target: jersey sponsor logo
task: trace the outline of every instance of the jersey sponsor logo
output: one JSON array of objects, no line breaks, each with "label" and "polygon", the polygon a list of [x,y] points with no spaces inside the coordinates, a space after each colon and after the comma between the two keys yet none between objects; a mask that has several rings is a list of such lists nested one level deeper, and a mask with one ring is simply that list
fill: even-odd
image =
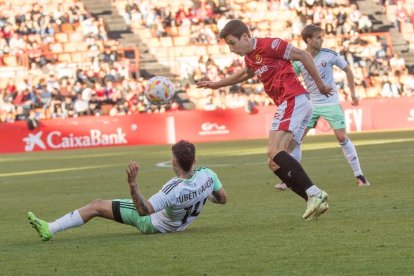
[{"label": "jersey sponsor logo", "polygon": [[275,50],[277,50],[277,47],[278,49],[280,43],[280,39],[276,39],[272,41],[271,48]]},{"label": "jersey sponsor logo", "polygon": [[261,55],[260,54],[256,54],[255,57],[255,62],[259,64],[262,63],[262,59],[263,60]]},{"label": "jersey sponsor logo", "polygon": [[206,122],[201,125],[201,131],[199,131],[199,135],[216,135],[227,134],[230,132],[225,125],[220,125],[216,123]]},{"label": "jersey sponsor logo", "polygon": [[52,149],[69,148],[75,148],[95,146],[108,145],[112,145],[127,144],[126,135],[121,128],[116,129],[116,133],[104,134],[99,130],[95,129],[90,129],[89,135],[81,136],[76,136],[72,133],[66,136],[62,136],[62,133],[59,131],[52,131],[47,135],[45,140],[42,139],[42,130],[35,134],[30,134],[26,137],[22,141],[26,143],[25,147],[25,151],[30,152],[37,146],[45,151],[46,145]]},{"label": "jersey sponsor logo", "polygon": [[268,66],[265,65],[261,67],[254,72],[256,76],[260,77],[261,75],[262,74],[267,71],[268,71]]}]

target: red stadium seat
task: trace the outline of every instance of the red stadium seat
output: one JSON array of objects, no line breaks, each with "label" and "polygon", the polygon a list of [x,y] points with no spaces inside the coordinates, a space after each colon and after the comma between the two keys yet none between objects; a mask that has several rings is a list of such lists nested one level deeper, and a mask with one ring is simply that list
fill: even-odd
[{"label": "red stadium seat", "polygon": [[55,35],[55,39],[58,43],[59,42],[63,43],[68,42],[68,37],[66,33],[56,33]]},{"label": "red stadium seat", "polygon": [[402,22],[401,27],[401,33],[408,33],[412,35],[413,35],[414,30],[413,26],[414,25],[410,23],[406,23]]},{"label": "red stadium seat", "polygon": [[3,61],[6,66],[12,66],[10,67],[18,66],[17,60],[16,56],[10,55],[8,55],[3,57]]},{"label": "red stadium seat", "polygon": [[71,54],[67,53],[62,53],[64,54],[59,54],[58,57],[58,61],[61,62],[66,62],[70,63],[71,61]]},{"label": "red stadium seat", "polygon": [[69,34],[69,41],[72,42],[82,42],[84,39],[84,37],[82,33],[78,32],[74,32]]},{"label": "red stadium seat", "polygon": [[171,37],[161,37],[160,39],[160,43],[161,47],[173,47],[173,42]]},{"label": "red stadium seat", "polygon": [[189,44],[190,42],[190,38],[187,36],[175,36],[173,39],[174,45],[177,46],[184,46]]},{"label": "red stadium seat", "polygon": [[148,38],[144,40],[148,47],[151,48],[157,48],[162,47],[159,39],[155,37],[151,38]]},{"label": "red stadium seat", "polygon": [[83,63],[88,61],[85,55],[83,54],[85,53],[83,53],[76,52],[71,54],[71,61],[75,63]]},{"label": "red stadium seat", "polygon": [[66,33],[70,33],[74,31],[73,25],[69,23],[63,23],[61,26],[62,32]]},{"label": "red stadium seat", "polygon": [[63,52],[63,48],[62,43],[53,43],[55,44],[50,44],[50,50],[54,53],[61,53]]}]

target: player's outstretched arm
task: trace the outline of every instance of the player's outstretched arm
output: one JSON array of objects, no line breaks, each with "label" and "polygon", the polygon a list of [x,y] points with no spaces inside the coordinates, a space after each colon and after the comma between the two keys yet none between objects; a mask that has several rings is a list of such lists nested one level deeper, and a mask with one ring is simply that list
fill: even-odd
[{"label": "player's outstretched arm", "polygon": [[209,196],[209,200],[214,203],[221,204],[225,204],[227,201],[227,195],[224,189],[225,188],[221,188],[217,191],[213,191],[211,195]]},{"label": "player's outstretched arm", "polygon": [[253,77],[254,76],[254,72],[246,67],[238,71],[232,75],[221,80],[216,82],[210,81],[206,81],[198,82],[196,87],[203,88],[217,89],[219,88],[228,86],[243,82]]},{"label": "player's outstretched arm", "polygon": [[309,53],[305,51],[292,46],[292,48],[290,54],[289,59],[295,61],[300,61],[303,65],[308,73],[310,74],[318,88],[321,94],[323,94],[328,97],[328,96],[332,95],[332,88],[325,85],[321,77],[312,57]]},{"label": "player's outstretched arm", "polygon": [[354,76],[352,70],[349,65],[342,70],[345,72],[347,79],[348,85],[350,90],[352,102],[351,104],[355,106],[358,106],[359,104],[359,99],[355,92],[355,87]]},{"label": "player's outstretched arm", "polygon": [[148,215],[154,213],[154,211],[153,207],[151,203],[145,200],[140,191],[137,184],[137,177],[139,169],[139,166],[134,161],[130,161],[128,165],[128,169],[126,171],[128,178],[128,182],[130,189],[131,196],[134,203],[136,209],[139,215],[142,216]]}]

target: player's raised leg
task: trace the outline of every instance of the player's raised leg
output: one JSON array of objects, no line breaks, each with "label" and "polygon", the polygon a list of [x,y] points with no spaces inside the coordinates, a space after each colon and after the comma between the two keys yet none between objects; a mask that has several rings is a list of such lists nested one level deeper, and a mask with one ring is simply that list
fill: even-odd
[{"label": "player's raised leg", "polygon": [[311,180],[308,176],[299,162],[298,162],[285,151],[279,151],[272,160],[269,161],[269,166],[273,171],[290,189],[303,198],[307,201],[307,207],[305,212],[303,215],[304,220],[309,218],[313,213],[317,211],[319,205],[323,202],[327,201],[327,193],[319,189]]},{"label": "player's raised leg", "polygon": [[327,200],[327,193],[319,189],[311,180],[299,162],[288,153],[289,149],[293,148],[294,143],[299,144],[301,141],[310,119],[312,115],[312,107],[307,95],[301,95],[284,102],[278,108],[277,113],[273,120],[269,138],[268,148],[269,164],[269,168],[293,191],[307,201],[307,208],[303,216],[306,219],[316,212],[319,205],[323,202]]},{"label": "player's raised leg", "polygon": [[366,179],[364,176],[360,165],[358,156],[355,147],[352,142],[349,138],[344,128],[340,128],[342,129],[334,129],[334,132],[337,139],[342,149],[344,156],[353,170],[355,178],[356,178],[356,182],[360,187],[369,186],[370,184]]},{"label": "player's raised leg", "polygon": [[69,213],[58,219],[53,222],[49,223],[43,220],[39,219],[31,212],[28,213],[28,217],[29,221],[38,233],[42,240],[47,241],[51,239],[57,232],[72,228],[81,226],[88,221],[93,218],[98,216],[104,218],[114,220],[112,208],[112,200],[105,200],[97,199],[83,207]]},{"label": "player's raised leg", "polygon": [[53,235],[49,230],[48,226],[50,225],[45,221],[38,219],[32,212],[28,212],[28,218],[29,222],[35,230],[36,230],[40,237],[43,241],[47,241],[50,240],[53,236]]},{"label": "player's raised leg", "polygon": [[306,218],[307,221],[314,219],[316,219],[321,215],[328,211],[329,207],[328,203],[329,202],[325,201],[320,204],[319,205],[316,211]]},{"label": "player's raised leg", "polygon": [[[301,143],[297,143],[296,141],[292,140],[291,144],[289,146],[288,151],[292,157],[296,159],[299,163],[301,162],[302,152],[301,147]],[[277,184],[276,183],[275,188],[279,190],[284,191],[289,189],[287,185],[283,182],[281,182]],[[292,148],[294,149],[291,149]]]}]

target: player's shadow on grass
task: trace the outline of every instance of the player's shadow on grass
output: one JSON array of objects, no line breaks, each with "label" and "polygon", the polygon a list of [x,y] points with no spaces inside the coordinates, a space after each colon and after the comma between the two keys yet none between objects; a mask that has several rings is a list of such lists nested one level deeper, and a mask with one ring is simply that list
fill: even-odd
[{"label": "player's shadow on grass", "polygon": [[63,244],[69,242],[73,244],[74,242],[79,245],[86,244],[92,244],[95,242],[99,242],[100,244],[107,243],[122,243],[134,242],[142,240],[150,240],[173,237],[184,235],[185,238],[197,236],[205,236],[205,234],[216,233],[219,231],[223,231],[223,225],[206,225],[192,227],[181,232],[176,232],[164,234],[159,233],[155,234],[143,234],[132,228],[127,232],[119,231],[104,233],[93,234],[87,233],[87,229],[81,233],[75,233],[76,230],[73,230],[72,233],[64,236],[61,234],[46,242],[41,240],[38,236],[34,236],[33,240],[20,243],[14,243],[10,246],[23,246],[27,247],[28,245],[32,246],[38,244],[52,244],[57,245],[59,242]]}]

